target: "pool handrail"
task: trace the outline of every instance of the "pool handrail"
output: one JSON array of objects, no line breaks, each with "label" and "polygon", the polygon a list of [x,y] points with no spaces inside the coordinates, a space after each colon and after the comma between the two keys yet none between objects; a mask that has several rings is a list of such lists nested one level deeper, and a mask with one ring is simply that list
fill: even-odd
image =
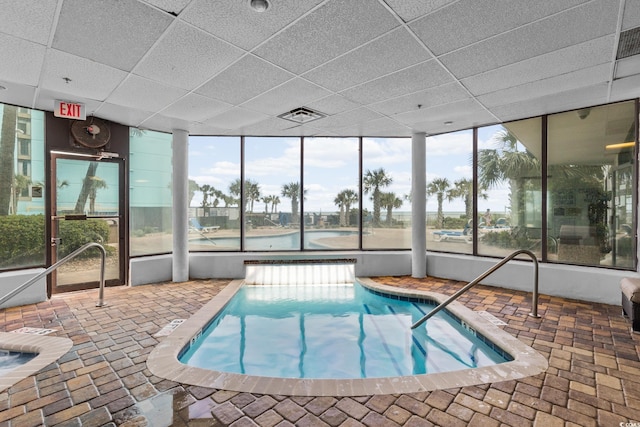
[{"label": "pool handrail", "polygon": [[91,247],[97,247],[101,252],[100,284],[99,293],[99,299],[95,307],[102,307],[106,305],[104,301],[105,270],[106,252],[105,248],[100,244],[93,241],[82,246],[49,267],[12,291],[0,298],[0,306],[4,303],[33,284],[40,279],[55,270],[60,266],[64,264]]},{"label": "pool handrail", "polygon": [[468,290],[500,268],[515,257],[521,254],[526,254],[533,260],[534,268],[534,281],[532,297],[532,312],[528,315],[537,318],[541,318],[538,314],[538,261],[536,255],[532,252],[525,249],[517,250],[507,256],[465,286],[438,306],[412,325],[410,329],[415,329],[444,308]]}]

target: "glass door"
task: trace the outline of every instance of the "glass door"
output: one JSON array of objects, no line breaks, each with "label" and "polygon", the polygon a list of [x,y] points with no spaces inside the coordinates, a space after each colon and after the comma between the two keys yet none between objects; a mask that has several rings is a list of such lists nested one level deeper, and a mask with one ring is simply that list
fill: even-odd
[{"label": "glass door", "polygon": [[[65,153],[52,153],[51,264],[55,263],[85,244],[91,242],[97,242],[104,246],[107,253],[105,279],[106,285],[117,285],[124,284],[125,272],[125,256],[123,212],[124,208],[123,164],[121,159],[101,159],[96,156],[82,156]],[[101,254],[98,248],[90,248],[58,268],[51,276],[52,293],[56,293],[82,289],[95,288],[99,286]]]}]

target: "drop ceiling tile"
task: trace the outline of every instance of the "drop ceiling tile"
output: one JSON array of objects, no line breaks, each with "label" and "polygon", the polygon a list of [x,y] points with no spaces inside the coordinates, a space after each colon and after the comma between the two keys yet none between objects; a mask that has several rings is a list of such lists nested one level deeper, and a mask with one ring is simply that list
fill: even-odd
[{"label": "drop ceiling tile", "polygon": [[546,79],[536,81],[500,90],[479,96],[476,98],[484,105],[491,108],[499,105],[510,104],[517,102],[548,95],[552,95],[559,92],[586,87],[590,87],[602,83],[607,83],[610,79],[611,68],[610,64],[606,63],[597,66],[551,77]]},{"label": "drop ceiling tile", "polygon": [[163,116],[187,120],[191,120],[200,122],[217,115],[233,107],[232,105],[196,94],[191,93],[172,104],[160,112]]},{"label": "drop ceiling tile", "polygon": [[639,74],[640,74],[640,55],[637,55],[629,57],[616,61],[615,74],[615,79],[617,79]]},{"label": "drop ceiling tile", "polygon": [[218,72],[242,56],[243,51],[200,30],[179,22],[172,26],[169,30],[134,69],[134,73],[140,76],[192,91]]},{"label": "drop ceiling tile", "polygon": [[408,137],[412,135],[412,129],[408,126],[402,124],[389,118],[384,117],[368,121],[361,123],[354,124],[333,130],[333,133],[345,136],[351,136],[366,135],[370,137]]},{"label": "drop ceiling tile", "polygon": [[185,120],[178,118],[158,114],[150,117],[141,122],[138,127],[142,129],[151,129],[163,132],[171,133],[175,130],[180,130],[189,131],[191,126],[192,120]]},{"label": "drop ceiling tile", "polygon": [[307,107],[325,114],[330,115],[339,113],[345,111],[354,109],[359,107],[359,105],[347,99],[340,95],[334,94],[310,103],[306,105]]},{"label": "drop ceiling tile", "polygon": [[304,80],[299,78],[289,81],[241,105],[243,107],[267,114],[276,115],[283,113],[295,108],[304,106],[314,101],[327,96],[330,92]]},{"label": "drop ceiling tile", "polygon": [[364,43],[398,26],[398,22],[389,11],[378,2],[373,2],[369,0],[350,0],[348,1],[332,1],[324,4],[256,49],[254,53],[263,58],[295,73],[303,73]]},{"label": "drop ceiling tile", "polygon": [[25,84],[29,86],[37,86],[42,66],[45,56],[45,46],[8,35],[0,34],[0,74],[2,81]]},{"label": "drop ceiling tile", "polygon": [[417,110],[423,108],[428,108],[465,99],[470,98],[469,93],[458,83],[451,83],[418,92],[368,105],[368,108],[386,115],[393,115],[405,112]]},{"label": "drop ceiling tile", "polygon": [[253,111],[238,107],[226,111],[204,122],[205,125],[210,125],[222,129],[235,129],[254,124],[266,119],[270,116],[259,112]]},{"label": "drop ceiling tile", "polygon": [[29,85],[11,83],[1,80],[0,81],[0,85],[6,88],[0,91],[0,103],[13,104],[13,105],[24,106],[31,108],[32,106],[36,89],[34,86],[27,86]]},{"label": "drop ceiling tile", "polygon": [[144,111],[150,111],[154,112],[163,109],[183,96],[186,95],[187,91],[142,78],[142,77],[131,75],[105,100],[110,103],[134,108],[138,108]]},{"label": "drop ceiling tile", "polygon": [[[441,129],[446,127],[458,129],[470,127],[479,124],[491,123],[497,120],[477,102],[471,99],[456,102],[399,114],[392,117],[399,122],[409,126],[416,130],[423,131],[434,128]],[[453,122],[452,125],[445,125],[444,122]]]},{"label": "drop ceiling tile", "polygon": [[57,49],[90,59],[129,72],[166,29],[174,18],[154,8],[135,0],[105,0],[97,1],[75,0],[64,0],[52,46]]},{"label": "drop ceiling tile", "polygon": [[[41,80],[41,88],[66,93],[73,95],[103,101],[127,76],[126,72],[80,57],[53,49],[48,49],[46,56],[44,71]],[[62,78],[70,78],[68,83]]]},{"label": "drop ceiling tile", "polygon": [[451,3],[453,3],[457,0],[386,0],[386,2],[406,23],[421,16],[431,13]]},{"label": "drop ceiling tile", "polygon": [[374,79],[384,75],[426,60],[432,57],[405,28],[400,28],[378,39],[308,72],[303,77],[333,91],[339,91]]},{"label": "drop ceiling tile", "polygon": [[273,87],[293,78],[294,75],[261,59],[251,55],[247,55],[220,73],[201,87],[196,90],[197,93],[226,102],[237,105],[257,96]]},{"label": "drop ceiling tile", "polygon": [[542,114],[560,112],[592,105],[603,104],[608,102],[608,84],[599,84],[594,86],[554,93],[554,94],[489,108],[491,112],[504,122],[542,115]]},{"label": "drop ceiling tile", "polygon": [[615,80],[612,84],[610,97],[609,101],[613,102],[614,101],[628,100],[629,99],[640,97],[640,74],[636,74],[631,76]]},{"label": "drop ceiling tile", "polygon": [[436,55],[444,54],[515,28],[533,21],[549,16],[558,12],[586,1],[582,0],[555,1],[539,2],[527,0],[512,0],[508,2],[479,2],[475,0],[462,0],[413,22],[410,27]]},{"label": "drop ceiling tile", "polygon": [[[138,108],[125,107],[121,105],[116,105],[108,103],[102,103],[95,113],[95,116],[133,127],[139,127],[142,122],[154,114],[149,111],[145,111]],[[152,129],[156,131],[161,129]]]},{"label": "drop ceiling tile", "polygon": [[183,12],[180,18],[218,37],[244,49],[249,50],[263,42],[322,2],[322,0],[280,0],[271,2],[271,6],[266,12],[258,13],[250,8],[248,0],[220,1],[213,3],[209,0],[195,0]]},{"label": "drop ceiling tile", "polygon": [[317,120],[312,125],[323,130],[333,130],[337,128],[341,128],[352,124],[376,119],[381,117],[380,114],[365,108],[359,108],[357,109],[341,113]]},{"label": "drop ceiling tile", "polygon": [[622,31],[634,28],[640,26],[640,0],[625,0],[622,27]]},{"label": "drop ceiling tile", "polygon": [[500,35],[440,57],[444,65],[458,78],[468,77],[477,74],[580,43],[615,33],[617,18],[617,0],[597,0],[580,7],[555,15],[551,17]]},{"label": "drop ceiling tile", "polygon": [[57,0],[34,0],[8,1],[4,0],[1,5],[2,13],[0,13],[0,32],[8,34],[30,41],[44,45],[47,45],[49,38],[57,4]]},{"label": "drop ceiling tile", "polygon": [[185,7],[191,0],[145,0],[146,2],[155,6],[162,10],[174,15],[180,14]]},{"label": "drop ceiling tile", "polygon": [[363,104],[367,104],[389,99],[453,82],[451,75],[435,60],[430,60],[425,62],[380,78],[356,87],[344,91],[340,94],[353,101]]},{"label": "drop ceiling tile", "polygon": [[571,46],[485,72],[462,80],[462,82],[472,94],[479,95],[552,77],[610,62],[612,53],[615,49],[615,39],[614,35],[609,35]]}]

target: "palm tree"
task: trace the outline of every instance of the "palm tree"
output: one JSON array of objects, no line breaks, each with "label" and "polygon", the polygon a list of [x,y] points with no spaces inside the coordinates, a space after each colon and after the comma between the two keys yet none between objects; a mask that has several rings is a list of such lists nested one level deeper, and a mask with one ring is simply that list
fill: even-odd
[{"label": "palm tree", "polygon": [[19,174],[14,175],[13,193],[12,197],[13,195],[12,211],[14,215],[17,214],[17,210],[18,200],[20,196],[24,190],[28,189],[32,182],[32,180],[27,176]]},{"label": "palm tree", "polygon": [[88,198],[92,190],[91,190],[93,183],[93,179],[96,175],[97,168],[99,164],[96,160],[89,163],[83,182],[81,190],[78,196],[74,210],[74,213],[78,213],[80,214],[84,212],[85,206]]},{"label": "palm tree", "polygon": [[[454,188],[448,191],[447,198],[450,201],[457,198],[463,199],[465,206],[465,215],[468,221],[473,218],[473,180],[465,178],[454,181]],[[478,189],[478,197],[486,200],[488,196],[484,189],[479,186]]]},{"label": "palm tree", "polygon": [[437,178],[427,184],[427,195],[436,195],[438,206],[437,211],[436,228],[443,228],[444,221],[444,217],[442,207],[444,198],[450,188],[450,184],[447,178]]},{"label": "palm tree", "polygon": [[12,191],[12,187],[14,175],[14,158],[16,135],[17,107],[5,104],[3,107],[2,127],[0,133],[0,215],[8,215],[11,205]]},{"label": "palm tree", "polygon": [[245,202],[249,212],[253,213],[254,206],[254,202],[260,200],[261,193],[259,184],[257,182],[246,179],[244,186]]},{"label": "palm tree", "polygon": [[[191,200],[192,202],[194,195],[195,197],[195,192],[200,190],[200,186],[196,183],[197,182],[189,178],[188,182],[188,186],[189,202],[188,206],[191,206]],[[169,185],[171,189],[171,184],[169,184]]]},{"label": "palm tree", "polygon": [[345,204],[346,206],[344,191],[339,193],[338,193],[334,199],[334,204],[338,206],[339,208],[339,224],[340,226],[344,226],[346,222],[345,219]]},{"label": "palm tree", "polygon": [[371,193],[371,199],[373,202],[373,226],[379,226],[380,222],[380,187],[387,187],[393,182],[392,177],[388,176],[386,172],[383,168],[380,168],[374,171],[366,170],[363,181],[364,187],[364,193],[367,194]]},{"label": "palm tree", "polygon": [[202,193],[203,194],[202,205],[203,208],[209,206],[208,199],[210,192],[212,188],[210,185],[206,184],[203,185],[199,187],[199,189]]},{"label": "palm tree", "polygon": [[276,195],[272,195],[272,201],[271,199],[272,206],[271,213],[273,213],[277,210],[277,206],[280,204],[280,200],[278,196]]},{"label": "palm tree", "polygon": [[299,223],[299,217],[298,206],[300,194],[300,186],[298,182],[291,182],[282,186],[281,191],[281,195],[284,197],[290,198],[291,202],[292,210],[292,223],[297,224]]},{"label": "palm tree", "polygon": [[487,189],[497,186],[504,181],[508,181],[511,192],[511,212],[518,216],[516,224],[524,224],[525,204],[525,184],[533,177],[541,177],[541,163],[529,150],[519,151],[521,145],[516,137],[510,131],[503,129],[494,136],[495,149],[484,149],[478,151],[478,183],[479,187]]},{"label": "palm tree", "polygon": [[97,190],[100,189],[107,188],[107,184],[105,180],[101,178],[93,175],[90,179],[90,187],[88,196],[89,200],[89,210],[91,213],[95,213],[95,202],[97,194]]},{"label": "palm tree", "polygon": [[262,200],[265,204],[265,214],[269,212],[269,204],[272,203],[273,199],[274,196],[270,195],[268,196],[264,196],[262,199]]},{"label": "palm tree", "polygon": [[386,192],[381,194],[380,201],[381,207],[387,209],[387,217],[386,219],[387,227],[392,227],[392,211],[394,208],[396,209],[401,207],[403,203],[402,199],[396,196],[396,194],[392,192]]}]

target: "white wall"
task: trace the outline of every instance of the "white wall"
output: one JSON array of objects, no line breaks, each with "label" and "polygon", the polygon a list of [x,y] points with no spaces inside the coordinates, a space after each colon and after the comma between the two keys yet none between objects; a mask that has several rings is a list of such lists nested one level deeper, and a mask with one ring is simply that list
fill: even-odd
[{"label": "white wall", "polygon": [[[404,252],[382,251],[381,252],[331,253],[191,253],[189,257],[189,277],[193,279],[221,278],[236,279],[245,277],[244,260],[355,258],[355,273],[358,277],[411,275],[411,254],[408,250]],[[574,299],[620,305],[620,279],[624,277],[639,277],[637,273],[599,268],[540,263],[539,276],[539,293]],[[427,272],[429,276],[465,281],[471,281],[498,262],[500,260],[480,257],[427,252]],[[533,263],[525,261],[511,261],[483,281],[483,284],[528,292],[533,291]],[[138,258],[131,260],[130,279],[131,286],[171,280],[171,255]]]},{"label": "white wall", "polygon": [[[0,306],[0,308],[5,308],[41,302],[47,300],[46,289],[46,278],[43,277],[27,288]],[[24,270],[0,273],[0,299],[45,270],[42,268],[36,269]]]}]

